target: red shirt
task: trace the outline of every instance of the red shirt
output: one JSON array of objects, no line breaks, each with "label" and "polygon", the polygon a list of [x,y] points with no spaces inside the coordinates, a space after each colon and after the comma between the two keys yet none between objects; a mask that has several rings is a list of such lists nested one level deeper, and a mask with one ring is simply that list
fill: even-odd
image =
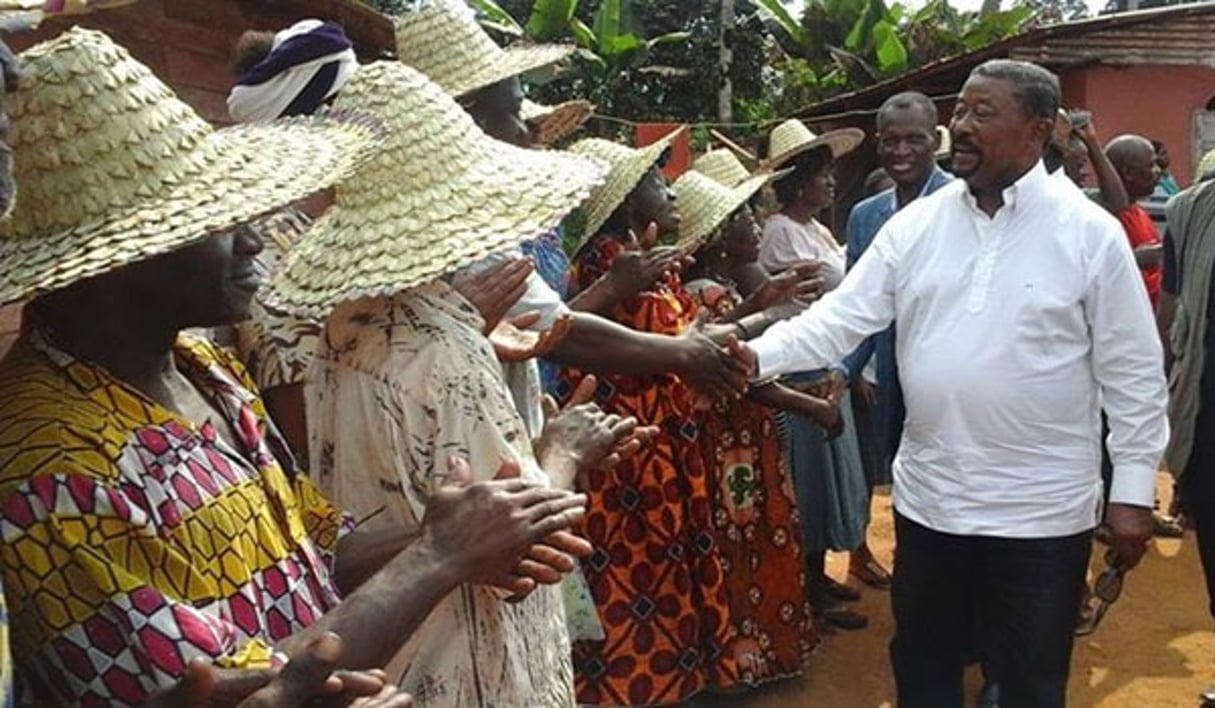
[{"label": "red shirt", "polygon": [[[1127,235],[1133,250],[1142,246],[1160,244],[1160,238],[1154,223],[1146,210],[1138,204],[1131,204],[1117,216]],[[1157,307],[1160,292],[1163,269],[1162,265],[1141,268],[1142,275],[1153,309]]]}]

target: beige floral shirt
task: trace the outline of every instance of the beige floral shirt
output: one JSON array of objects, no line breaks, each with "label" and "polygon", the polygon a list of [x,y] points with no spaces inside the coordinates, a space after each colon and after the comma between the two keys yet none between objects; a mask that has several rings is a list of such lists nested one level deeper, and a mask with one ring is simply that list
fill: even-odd
[{"label": "beige floral shirt", "polygon": [[[389,298],[366,299],[341,305],[328,320],[305,384],[315,479],[329,497],[359,518],[372,517],[365,527],[418,526],[427,500],[443,482],[450,454],[467,456],[477,480],[488,479],[504,461],[519,461],[525,478],[548,481],[532,456],[531,444],[476,311],[448,285],[439,282]],[[441,602],[391,665],[401,671],[399,684],[422,706],[564,706],[573,704],[571,655],[560,590],[543,586],[519,604],[506,604],[501,590],[465,584]]]}]

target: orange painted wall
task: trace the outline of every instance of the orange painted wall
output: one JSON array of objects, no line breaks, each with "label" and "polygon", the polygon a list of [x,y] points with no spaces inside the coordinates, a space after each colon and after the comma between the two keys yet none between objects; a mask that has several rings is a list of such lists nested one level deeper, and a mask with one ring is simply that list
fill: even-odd
[{"label": "orange painted wall", "polygon": [[1132,133],[1163,141],[1168,148],[1172,160],[1170,171],[1182,187],[1189,185],[1197,159],[1192,142],[1194,112],[1203,108],[1215,92],[1215,69],[1193,66],[1154,66],[1120,67],[1097,66],[1060,72],[1061,86],[1065,105],[1071,108],[1083,108],[1093,112],[1095,125],[1103,141],[1121,134]]}]

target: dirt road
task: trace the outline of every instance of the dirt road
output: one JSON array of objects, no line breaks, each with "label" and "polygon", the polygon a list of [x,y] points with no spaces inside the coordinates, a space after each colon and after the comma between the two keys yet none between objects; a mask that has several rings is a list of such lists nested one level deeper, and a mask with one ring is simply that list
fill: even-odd
[{"label": "dirt road", "polygon": [[[1124,592],[1093,636],[1078,640],[1073,658],[1068,704],[1073,708],[1190,708],[1198,705],[1197,693],[1215,683],[1215,651],[1204,585],[1192,534],[1181,540],[1155,539],[1143,563],[1128,577]],[[887,592],[868,590],[858,608],[870,615],[870,628],[859,632],[841,633],[826,638],[801,678],[770,686],[748,695],[697,700],[696,706],[751,708],[875,708],[892,705],[893,687],[886,649],[892,628]],[[893,545],[889,497],[884,495],[874,499],[874,522],[869,539],[878,556],[888,563]],[[835,578],[844,579],[847,556],[831,557],[828,568]],[[1099,551],[1094,554],[1091,566],[1098,573],[1103,566]],[[978,676],[967,676],[973,694],[978,688]],[[1162,477],[1162,495],[1168,492]]]}]

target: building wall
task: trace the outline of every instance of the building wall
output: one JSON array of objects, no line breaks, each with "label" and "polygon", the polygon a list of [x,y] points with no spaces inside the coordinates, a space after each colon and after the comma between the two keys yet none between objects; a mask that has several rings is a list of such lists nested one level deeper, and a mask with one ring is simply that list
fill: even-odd
[{"label": "building wall", "polygon": [[1064,101],[1068,107],[1091,110],[1100,136],[1107,140],[1125,132],[1163,141],[1168,148],[1172,161],[1170,171],[1183,187],[1190,183],[1198,156],[1194,155],[1193,124],[1195,111],[1203,109],[1215,92],[1215,69],[1196,66],[1175,66],[1144,65],[1128,67],[1095,66],[1060,72]]}]

